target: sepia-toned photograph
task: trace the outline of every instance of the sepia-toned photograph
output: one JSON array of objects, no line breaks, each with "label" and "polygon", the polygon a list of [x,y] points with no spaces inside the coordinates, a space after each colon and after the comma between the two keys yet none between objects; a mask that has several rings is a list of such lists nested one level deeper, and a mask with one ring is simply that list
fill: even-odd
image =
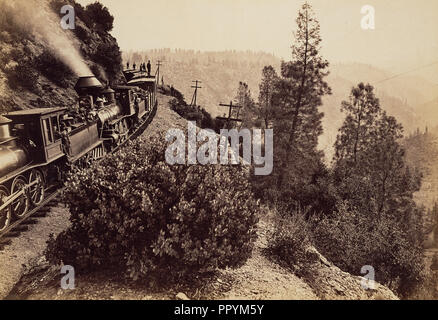
[{"label": "sepia-toned photograph", "polygon": [[0,300],[120,300],[165,301],[171,319],[240,316],[268,317],[272,300],[438,300],[438,1],[429,0],[0,0]]}]

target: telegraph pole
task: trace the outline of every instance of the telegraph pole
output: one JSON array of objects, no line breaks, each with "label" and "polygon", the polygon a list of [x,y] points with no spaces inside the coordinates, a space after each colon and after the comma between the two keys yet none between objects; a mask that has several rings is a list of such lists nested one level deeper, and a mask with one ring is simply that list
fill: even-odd
[{"label": "telegraph pole", "polygon": [[[242,121],[239,117],[242,106],[237,105],[233,105],[233,103],[234,102],[230,101],[230,104],[219,104],[219,106],[226,107],[228,107],[229,108],[228,117],[217,117],[217,119],[224,120],[228,123],[227,124],[231,121],[239,122],[243,122]],[[236,117],[233,118],[233,110],[237,110],[237,112]]]},{"label": "telegraph pole", "polygon": [[190,87],[195,89],[192,99],[192,100],[190,105],[193,106],[197,106],[197,90],[203,88],[197,85],[201,83],[202,83],[202,82],[198,80],[193,80],[195,81],[191,81],[195,83],[194,87],[193,85]]}]

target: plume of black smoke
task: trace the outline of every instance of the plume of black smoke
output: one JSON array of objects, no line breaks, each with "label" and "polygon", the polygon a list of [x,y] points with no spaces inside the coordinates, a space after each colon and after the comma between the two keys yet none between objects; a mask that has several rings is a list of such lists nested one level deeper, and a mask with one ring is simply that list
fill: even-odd
[{"label": "plume of black smoke", "polygon": [[64,30],[61,26],[61,14],[58,15],[50,8],[48,0],[0,0],[0,10],[4,10],[6,14],[12,15],[14,21],[20,28],[34,36],[37,41],[41,43],[63,62],[78,76],[83,76],[92,75],[91,70],[84,61],[78,49],[74,44],[74,35],[68,30]]}]

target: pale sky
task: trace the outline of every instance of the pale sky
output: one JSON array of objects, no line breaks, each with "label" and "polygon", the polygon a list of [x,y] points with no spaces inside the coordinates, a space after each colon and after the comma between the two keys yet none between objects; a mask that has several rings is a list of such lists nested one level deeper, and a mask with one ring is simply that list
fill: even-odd
[{"label": "pale sky", "polygon": [[[135,50],[159,48],[179,48],[206,51],[214,50],[219,51],[228,49],[265,51],[286,59],[290,57],[290,48],[298,10],[304,1],[290,0],[99,0],[108,7],[115,18],[115,25],[112,33],[117,39],[122,50]],[[438,75],[438,0],[309,0],[321,24],[323,55],[331,62],[357,62],[371,64],[397,72],[401,72],[436,62],[433,66],[421,70],[423,74]],[[363,5],[372,5],[375,9],[375,30],[362,30],[360,23],[363,16],[360,11]],[[77,0],[85,6],[95,0]]]}]

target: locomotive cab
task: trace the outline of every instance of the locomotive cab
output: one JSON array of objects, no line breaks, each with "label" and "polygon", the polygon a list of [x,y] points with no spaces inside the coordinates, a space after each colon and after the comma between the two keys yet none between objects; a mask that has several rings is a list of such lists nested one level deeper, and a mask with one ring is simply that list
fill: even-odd
[{"label": "locomotive cab", "polygon": [[33,160],[38,163],[49,163],[54,161],[63,156],[62,139],[59,119],[65,112],[67,108],[42,108],[36,109],[18,111],[7,114],[7,117],[12,120],[11,126],[16,134],[23,138],[28,136],[28,140],[23,142],[32,148],[31,152]]}]

